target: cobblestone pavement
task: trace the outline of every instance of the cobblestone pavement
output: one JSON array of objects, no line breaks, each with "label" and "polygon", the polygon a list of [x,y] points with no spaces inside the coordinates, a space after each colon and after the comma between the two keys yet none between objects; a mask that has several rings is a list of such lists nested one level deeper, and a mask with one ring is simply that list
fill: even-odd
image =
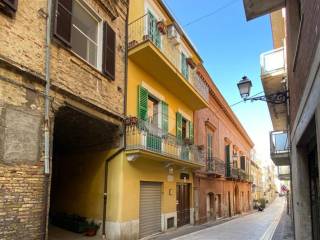
[{"label": "cobblestone pavement", "polygon": [[271,239],[273,234],[277,227],[285,206],[285,198],[278,198],[267,208],[262,212],[258,212],[242,217],[238,218],[216,226],[211,227],[192,233],[176,238],[176,240],[267,240]]}]

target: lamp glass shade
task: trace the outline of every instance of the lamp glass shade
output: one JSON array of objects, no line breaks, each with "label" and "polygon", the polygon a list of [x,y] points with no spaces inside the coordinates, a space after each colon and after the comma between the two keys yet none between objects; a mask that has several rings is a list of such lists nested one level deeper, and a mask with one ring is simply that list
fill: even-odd
[{"label": "lamp glass shade", "polygon": [[239,89],[240,94],[242,98],[246,98],[250,96],[250,92],[252,85],[252,83],[250,79],[248,79],[245,75],[239,82],[237,85]]}]

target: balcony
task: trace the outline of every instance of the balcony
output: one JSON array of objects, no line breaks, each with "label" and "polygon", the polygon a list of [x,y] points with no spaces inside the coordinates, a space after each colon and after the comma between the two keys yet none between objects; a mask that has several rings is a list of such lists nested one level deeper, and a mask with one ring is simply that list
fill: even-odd
[{"label": "balcony", "polygon": [[142,158],[150,160],[161,161],[166,163],[170,162],[181,166],[193,168],[200,168],[205,166],[203,154],[199,147],[184,141],[179,140],[173,135],[169,134],[161,129],[145,121],[139,120],[136,118],[130,118],[126,123],[126,139],[127,143],[126,150],[128,161],[133,161]]},{"label": "balcony", "polygon": [[261,60],[260,58],[261,64],[261,76],[265,77],[268,76],[275,76],[273,75],[283,74],[285,71],[285,60],[284,49],[282,46],[281,48],[275,49],[261,54]]},{"label": "balcony", "polygon": [[250,177],[248,173],[244,170],[239,168],[233,167],[231,167],[229,172],[227,172],[227,178],[229,178],[235,180],[246,181],[250,182]]},{"label": "balcony", "polygon": [[[284,80],[286,76],[286,65],[284,47],[263,53],[260,58],[261,70],[261,79],[265,94],[267,95],[281,91],[286,90],[286,86],[285,85]],[[268,104],[270,114],[273,125],[274,130],[281,130],[287,128],[287,106],[284,102],[283,104]]]},{"label": "balcony", "polygon": [[283,7],[285,7],[285,0],[244,0],[244,7],[246,15],[246,19],[249,21],[250,20],[258,17],[272,12],[282,8]]},{"label": "balcony", "polygon": [[225,162],[222,160],[218,158],[214,157],[207,157],[207,172],[209,175],[213,175],[217,177],[221,177],[225,175]]},{"label": "balcony", "polygon": [[147,23],[149,23],[149,16],[147,14],[129,24],[129,58],[144,70],[149,73],[163,86],[173,93],[194,110],[208,107],[209,90],[205,83],[200,79],[195,69],[188,68],[188,72],[183,74],[181,70],[181,53],[179,49],[179,37],[170,38],[166,35],[161,35],[158,31],[156,35],[157,37],[150,35],[149,27]]},{"label": "balcony", "polygon": [[290,180],[290,167],[288,166],[278,166],[278,179],[281,180]]},{"label": "balcony", "polygon": [[274,131],[270,133],[270,152],[271,158],[276,166],[286,166],[290,165],[289,155],[290,151],[290,147],[288,133],[287,131]]}]

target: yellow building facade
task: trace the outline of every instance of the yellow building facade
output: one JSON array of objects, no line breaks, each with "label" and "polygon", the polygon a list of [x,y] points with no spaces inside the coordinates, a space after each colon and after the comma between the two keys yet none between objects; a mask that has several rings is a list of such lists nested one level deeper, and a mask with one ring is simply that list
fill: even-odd
[{"label": "yellow building facade", "polygon": [[264,194],[263,193],[263,172],[257,161],[251,160],[251,169],[252,187],[252,194],[253,206],[255,206],[255,205],[259,199],[263,198]]},{"label": "yellow building facade", "polygon": [[126,149],[110,161],[108,165],[108,171],[107,236],[111,239],[136,239],[141,238],[193,223],[194,208],[193,183],[193,170],[201,168],[205,165],[202,149],[194,145],[193,135],[194,117],[194,111],[208,106],[207,100],[209,92],[207,87],[197,74],[197,65],[201,64],[201,59],[188,39],[162,2],[157,0],[131,0],[129,8],[129,23],[128,30],[129,34],[127,104],[127,118],[125,124],[125,141]]}]

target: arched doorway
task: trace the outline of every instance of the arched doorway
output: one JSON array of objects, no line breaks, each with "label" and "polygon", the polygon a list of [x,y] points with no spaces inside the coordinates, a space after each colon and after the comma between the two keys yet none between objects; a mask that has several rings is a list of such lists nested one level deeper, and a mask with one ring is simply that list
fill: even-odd
[{"label": "arched doorway", "polygon": [[211,192],[207,194],[206,199],[206,204],[207,216],[207,220],[213,220],[214,218],[214,194]]},{"label": "arched doorway", "polygon": [[237,184],[235,187],[234,194],[235,205],[234,203],[235,209],[235,214],[240,214],[240,201],[239,192],[239,188]]}]

